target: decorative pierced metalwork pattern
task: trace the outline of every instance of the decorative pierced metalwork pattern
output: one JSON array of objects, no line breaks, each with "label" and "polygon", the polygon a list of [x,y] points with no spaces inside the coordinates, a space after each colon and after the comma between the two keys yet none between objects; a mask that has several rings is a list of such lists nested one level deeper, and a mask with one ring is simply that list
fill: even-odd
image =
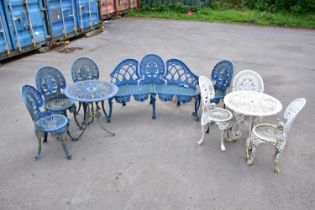
[{"label": "decorative pierced metalwork pattern", "polygon": [[99,79],[99,69],[97,65],[92,59],[85,57],[81,57],[77,59],[76,59],[73,64],[71,70],[71,71],[73,82],[75,82],[87,80],[95,80]]},{"label": "decorative pierced metalwork pattern", "polygon": [[254,134],[261,139],[265,141],[271,142],[275,142],[277,139],[281,139],[284,137],[283,134],[283,130],[279,128],[275,125],[269,124],[257,124],[253,129]]},{"label": "decorative pierced metalwork pattern", "polygon": [[68,86],[65,90],[65,95],[72,99],[83,102],[92,102],[103,101],[112,97],[118,92],[118,88],[116,85],[109,83],[97,80],[85,80],[87,81],[82,81],[74,83],[72,86]]},{"label": "decorative pierced metalwork pattern", "polygon": [[215,95],[215,91],[211,81],[206,77],[204,76],[200,76],[199,79],[199,84],[201,95],[201,99],[203,107],[206,107],[210,105],[211,104],[211,100]]},{"label": "decorative pierced metalwork pattern", "polygon": [[55,111],[57,112],[61,110],[65,110],[73,106],[74,104],[74,102],[68,98],[54,98],[56,99],[52,99],[48,101],[47,101],[45,106],[47,110],[51,111]]},{"label": "decorative pierced metalwork pattern", "polygon": [[163,79],[161,78],[165,73],[165,66],[163,60],[159,56],[152,54],[148,54],[150,55],[146,55],[142,60],[140,64],[140,76],[144,78],[140,81],[140,84],[163,84],[165,83]]},{"label": "decorative pierced metalwork pattern", "polygon": [[281,102],[276,99],[273,97],[266,94],[257,92],[249,91],[235,91],[225,96],[224,101],[224,102],[229,108],[238,113],[251,116],[268,116],[276,114],[281,111],[282,107]]},{"label": "decorative pierced metalwork pattern", "polygon": [[167,70],[166,74],[163,78],[167,81],[167,85],[171,85],[171,84],[180,86],[188,88],[188,87],[196,89],[195,88],[198,81],[198,77],[190,71],[186,64],[183,62],[177,59],[169,59],[166,63]]},{"label": "decorative pierced metalwork pattern", "polygon": [[229,87],[233,77],[233,63],[227,60],[223,60],[221,61],[215,65],[214,69],[212,70],[211,79],[216,82],[214,86],[215,90],[219,89],[224,91],[225,92],[228,87]]},{"label": "decorative pierced metalwork pattern", "polygon": [[118,65],[111,74],[111,82],[117,85],[117,86],[128,85],[137,85],[140,78],[139,74],[138,73],[138,61],[133,59],[126,59],[119,63]]},{"label": "decorative pierced metalwork pattern", "polygon": [[54,114],[40,118],[38,121],[36,121],[35,125],[44,131],[47,132],[55,131],[60,130],[64,130],[68,122],[68,120],[65,116],[61,115]]},{"label": "decorative pierced metalwork pattern", "polygon": [[293,100],[288,106],[284,114],[284,119],[286,119],[287,120],[284,126],[284,133],[286,133],[290,130],[291,126],[295,119],[298,113],[302,110],[306,103],[306,99],[304,98],[300,98]]},{"label": "decorative pierced metalwork pattern", "polygon": [[43,94],[44,97],[46,101],[48,101],[55,98],[65,97],[62,91],[66,86],[66,82],[64,77],[61,72],[57,69],[53,67],[47,66],[41,68],[37,71],[36,78],[36,84],[37,88],[41,94]]},{"label": "decorative pierced metalwork pattern", "polygon": [[236,75],[233,81],[233,91],[237,91],[244,90],[249,91],[264,92],[264,83],[262,78],[257,72],[250,70],[242,70]]},{"label": "decorative pierced metalwork pattern", "polygon": [[44,102],[39,92],[33,87],[29,85],[23,85],[20,90],[20,94],[32,118],[33,122],[35,122],[39,119],[44,116],[46,116],[49,114],[45,111],[43,112],[39,109],[44,106]]}]

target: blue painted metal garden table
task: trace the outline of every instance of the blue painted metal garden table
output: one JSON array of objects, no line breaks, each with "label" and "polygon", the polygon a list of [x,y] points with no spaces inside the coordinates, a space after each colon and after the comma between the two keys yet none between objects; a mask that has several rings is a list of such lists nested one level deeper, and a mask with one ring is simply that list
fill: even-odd
[{"label": "blue painted metal garden table", "polygon": [[[72,85],[65,87],[65,95],[71,99],[82,103],[84,114],[83,121],[81,125],[82,131],[78,137],[73,140],[78,140],[82,135],[85,131],[88,125],[92,123],[95,117],[98,123],[102,129],[113,136],[116,134],[106,129],[103,124],[100,123],[101,114],[100,107],[98,103],[111,98],[118,92],[118,87],[114,84],[98,80],[88,80],[82,81],[77,82]],[[107,118],[105,108],[103,110],[105,116]]]}]

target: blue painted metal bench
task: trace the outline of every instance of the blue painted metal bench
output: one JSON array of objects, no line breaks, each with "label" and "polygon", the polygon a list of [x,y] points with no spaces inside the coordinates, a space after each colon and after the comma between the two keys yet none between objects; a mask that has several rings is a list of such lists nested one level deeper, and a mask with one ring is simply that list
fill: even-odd
[{"label": "blue painted metal bench", "polygon": [[150,102],[152,105],[153,110],[152,119],[156,119],[156,99],[157,95],[162,101],[172,101],[174,96],[175,96],[178,103],[187,103],[194,99],[195,105],[193,114],[198,121],[198,116],[197,112],[200,104],[200,93],[196,87],[198,83],[198,77],[192,73],[185,63],[177,59],[169,59],[165,65],[162,59],[158,56],[153,54],[146,55],[141,61],[139,66],[139,61],[132,59],[128,59],[121,61],[111,74],[111,82],[115,84],[119,87],[119,91],[115,96],[115,97],[109,100],[110,111],[109,112],[109,120],[111,119],[112,113],[112,102],[114,98],[117,103],[125,104],[130,101],[132,95],[136,101],[142,102],[150,98]]}]

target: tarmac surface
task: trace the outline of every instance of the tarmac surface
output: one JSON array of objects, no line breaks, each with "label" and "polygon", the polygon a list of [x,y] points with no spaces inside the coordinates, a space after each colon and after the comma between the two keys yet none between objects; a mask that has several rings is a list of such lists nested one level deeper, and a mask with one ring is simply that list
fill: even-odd
[{"label": "tarmac surface", "polygon": [[[311,30],[231,24],[148,19],[123,18],[106,22],[104,32],[91,37],[74,40],[67,45],[42,54],[32,54],[4,63],[0,68],[0,119],[0,210],[27,209],[34,210],[55,209],[229,209],[315,209],[315,143],[314,139],[315,71],[315,31]],[[264,121],[273,122],[278,118],[283,120],[283,111],[290,101],[299,97],[305,97],[308,102],[297,118],[290,131],[287,145],[280,159],[280,174],[273,173],[273,147],[267,146],[258,147],[255,162],[251,167],[245,164],[245,151],[246,127],[243,137],[235,143],[226,143],[226,152],[220,152],[220,132],[214,125],[206,136],[204,145],[196,145],[201,136],[199,123],[190,115],[194,108],[192,103],[177,107],[175,102],[164,102],[157,100],[157,120],[151,120],[152,109],[147,100],[143,103],[131,101],[125,108],[114,102],[113,121],[105,126],[116,133],[115,137],[108,136],[96,123],[92,124],[78,142],[67,141],[67,145],[73,156],[71,161],[66,159],[60,145],[52,137],[48,137],[48,143],[44,144],[40,161],[33,161],[37,148],[37,141],[34,134],[32,121],[19,95],[19,89],[22,84],[35,85],[34,78],[38,68],[45,65],[55,66],[63,72],[68,84],[72,83],[70,70],[73,60],[80,56],[90,56],[100,67],[100,79],[108,81],[110,73],[121,60],[128,58],[140,59],[151,52],[160,55],[165,61],[170,58],[177,58],[183,60],[195,74],[209,76],[216,63],[223,59],[231,60],[234,64],[235,74],[244,69],[252,69],[261,74],[265,84],[265,93],[272,95],[281,101],[284,108],[282,112],[272,117],[264,118]],[[72,131],[76,133],[73,117],[70,116]]]}]

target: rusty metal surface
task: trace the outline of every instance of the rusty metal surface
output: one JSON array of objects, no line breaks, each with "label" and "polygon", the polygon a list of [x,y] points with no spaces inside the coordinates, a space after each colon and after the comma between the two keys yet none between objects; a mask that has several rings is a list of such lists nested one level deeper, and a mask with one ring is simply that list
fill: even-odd
[{"label": "rusty metal surface", "polygon": [[115,0],[100,0],[100,14],[102,19],[106,19],[112,16],[115,12]]},{"label": "rusty metal surface", "polygon": [[129,0],[115,0],[115,7],[116,13],[121,13],[127,11],[129,8]]},{"label": "rusty metal surface", "polygon": [[129,0],[129,8],[132,9],[138,8],[140,4],[140,0]]}]

